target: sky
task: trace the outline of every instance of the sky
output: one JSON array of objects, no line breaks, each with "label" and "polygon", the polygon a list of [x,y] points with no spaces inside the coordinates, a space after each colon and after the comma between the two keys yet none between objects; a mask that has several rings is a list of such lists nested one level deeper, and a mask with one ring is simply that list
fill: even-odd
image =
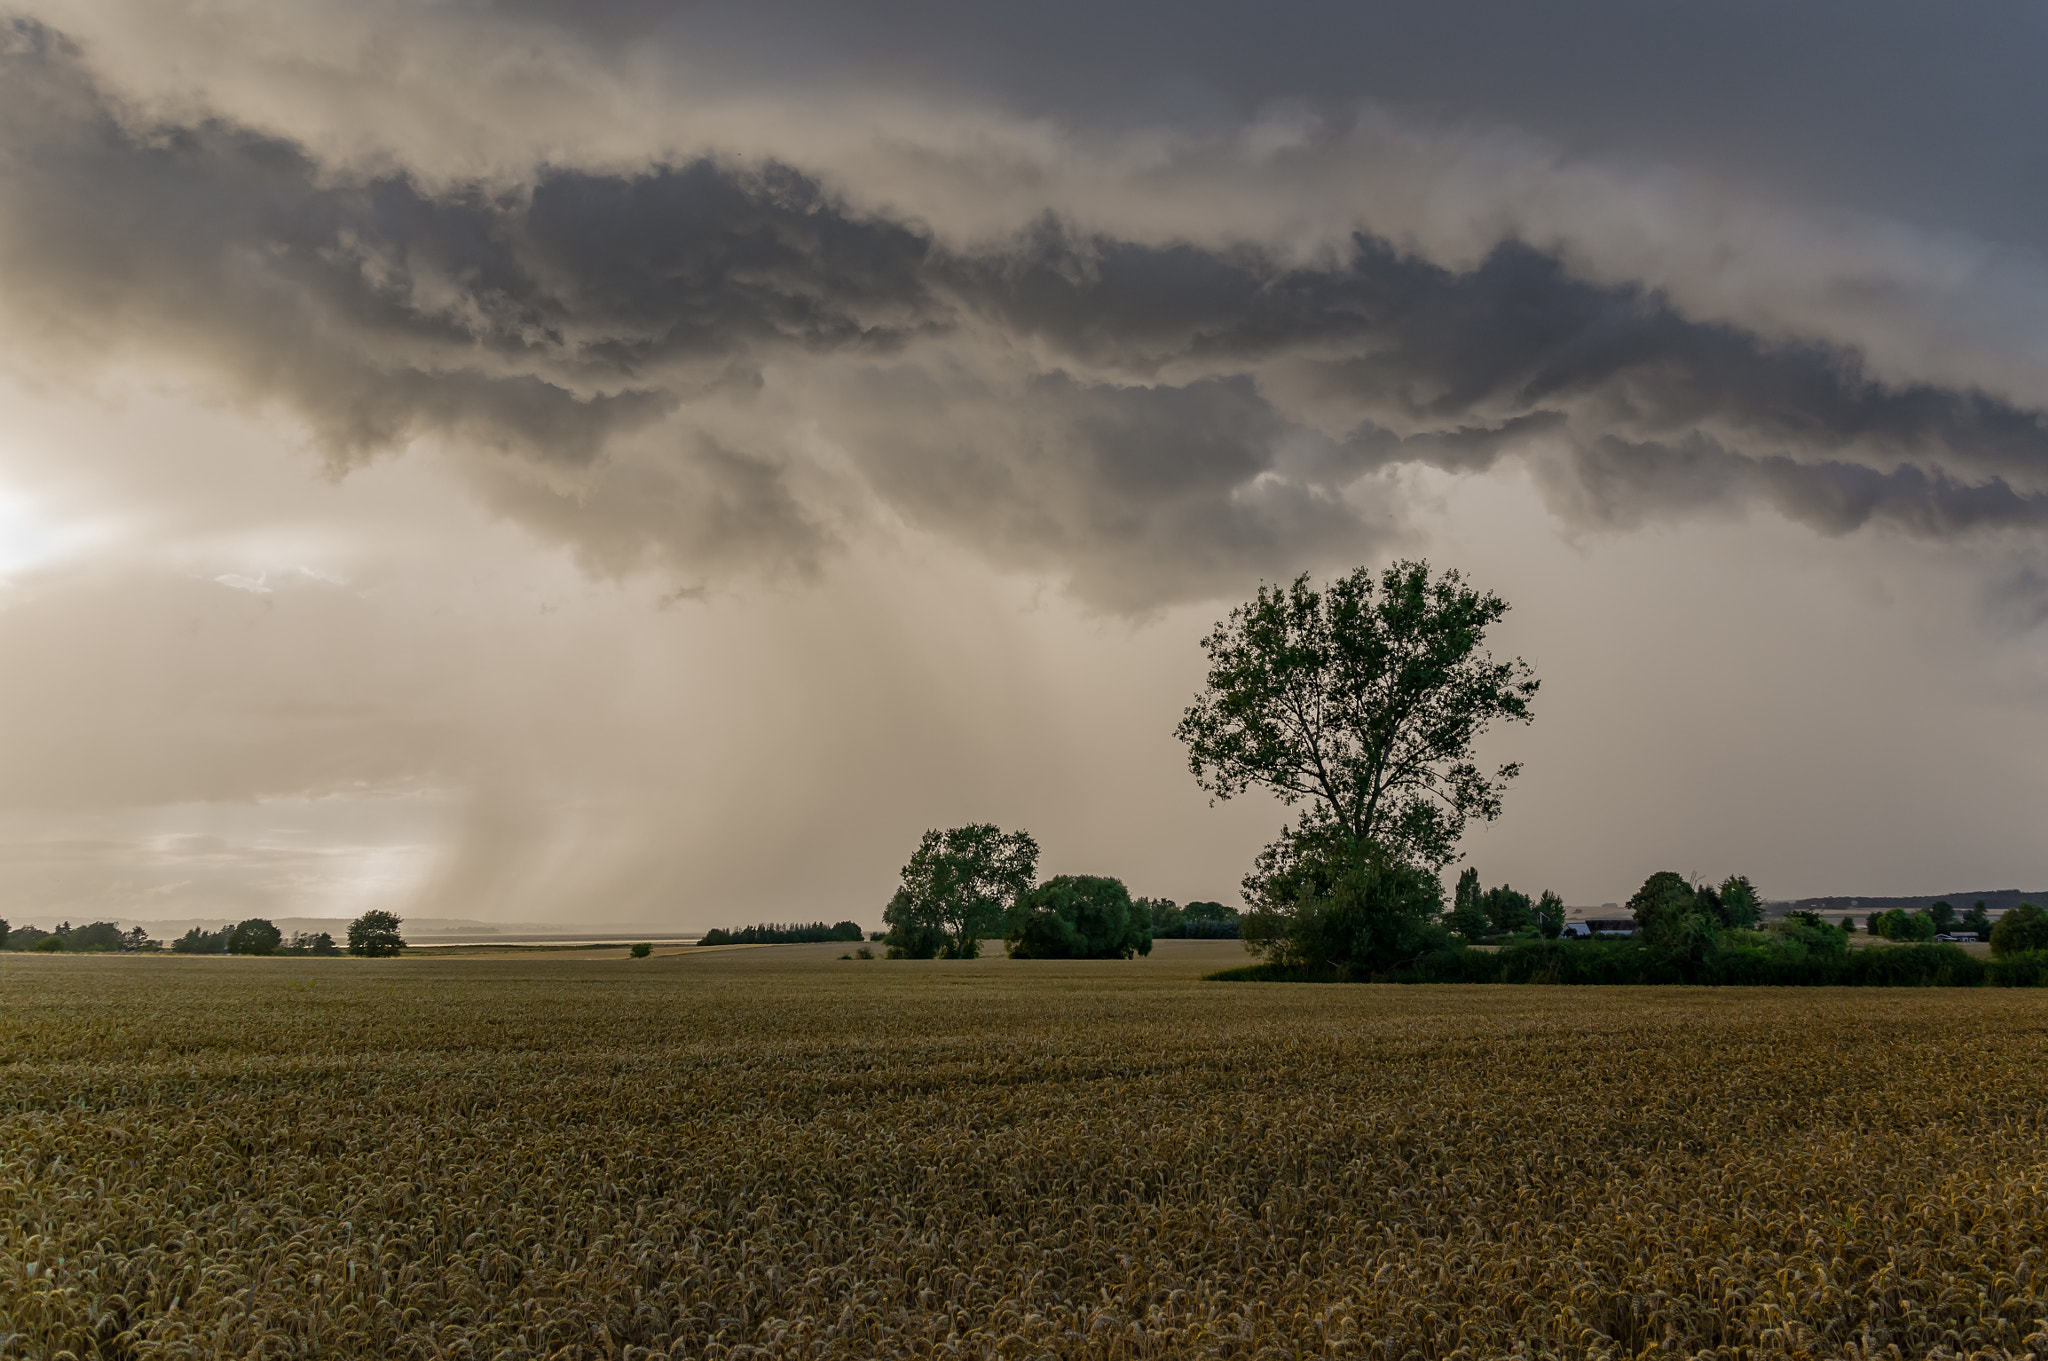
[{"label": "sky", "polygon": [[1464,843],[1484,882],[1620,902],[1652,871],[1750,876],[1770,898],[2044,886],[2038,756],[2048,741],[2048,94],[2031,70],[2048,26],[2036,5],[1490,3],[1073,5],[234,0],[31,0],[0,13],[0,915],[20,922],[355,915],[687,929],[769,920],[879,920],[923,830],[985,820],[1035,834],[1043,872],[1116,874],[1137,894],[1226,900],[1288,812],[1260,796],[1211,806],[1172,731],[1204,679],[1200,637],[1262,583],[1425,557],[1511,602],[1491,645],[1542,678],[1534,723],[1488,735],[1484,755],[1523,763],[1500,817]]}]

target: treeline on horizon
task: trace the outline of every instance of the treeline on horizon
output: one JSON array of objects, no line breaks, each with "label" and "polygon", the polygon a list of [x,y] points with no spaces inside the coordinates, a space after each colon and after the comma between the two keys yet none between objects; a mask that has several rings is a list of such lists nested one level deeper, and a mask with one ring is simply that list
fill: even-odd
[{"label": "treeline on horizon", "polygon": [[[195,926],[169,944],[168,952],[182,955],[300,956],[338,956],[344,951],[329,932],[294,932],[289,939],[268,919],[252,918],[213,930]],[[0,919],[0,939],[10,951],[105,953],[162,953],[166,948],[161,940],[150,938],[140,925],[123,931],[116,922],[100,921],[76,927],[67,922],[48,932],[34,926],[12,928]],[[372,910],[351,921],[346,931],[346,953],[370,957],[395,955],[404,949],[400,917],[387,911]]]},{"label": "treeline on horizon", "polygon": [[[1438,880],[1403,866],[1383,865],[1326,895],[1300,897],[1291,912],[1265,911],[1247,916],[1247,939],[1266,962],[1210,975],[1225,981],[1811,986],[2048,986],[2048,910],[2023,902],[1992,924],[1981,904],[1960,915],[1945,901],[1919,914],[1893,909],[1868,919],[1871,934],[1898,944],[1852,951],[1853,916],[1831,924],[1817,913],[1799,910],[1765,922],[1746,876],[1733,876],[1721,885],[1695,884],[1668,870],[1651,875],[1626,905],[1635,934],[1618,938],[1566,938],[1548,914],[1527,909],[1528,897],[1506,887],[1480,893],[1475,870],[1461,874],[1454,906],[1446,913]],[[1934,937],[1954,929],[1981,929],[1992,946],[1989,961]],[[1406,938],[1405,957],[1386,948],[1389,926]],[[1360,928],[1369,922],[1382,928],[1377,938]]]},{"label": "treeline on horizon", "polygon": [[830,925],[820,921],[806,924],[782,923],[764,923],[731,930],[716,928],[706,932],[696,943],[700,946],[845,942],[860,942],[866,937],[863,929],[857,922],[845,921]]}]

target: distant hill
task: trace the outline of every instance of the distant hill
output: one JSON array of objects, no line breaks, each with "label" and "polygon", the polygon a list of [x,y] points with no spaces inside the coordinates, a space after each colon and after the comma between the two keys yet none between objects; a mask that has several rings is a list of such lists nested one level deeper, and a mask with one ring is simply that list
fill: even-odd
[{"label": "distant hill", "polygon": [[1960,913],[1968,910],[1980,901],[1994,918],[2025,901],[2048,907],[2048,890],[2026,891],[2006,889],[1965,891],[1931,895],[1900,897],[1868,896],[1835,896],[1771,902],[1766,907],[1771,916],[1781,916],[1790,911],[1815,911],[1827,916],[1846,914],[1862,918],[1872,913],[1900,909],[1910,912],[1929,908],[1935,901],[1946,901]]}]

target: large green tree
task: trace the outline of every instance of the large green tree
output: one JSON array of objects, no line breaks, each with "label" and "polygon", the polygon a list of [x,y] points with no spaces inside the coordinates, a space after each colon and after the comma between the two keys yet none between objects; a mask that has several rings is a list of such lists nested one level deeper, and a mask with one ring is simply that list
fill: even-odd
[{"label": "large green tree", "polygon": [[1019,895],[1006,913],[1005,945],[1012,958],[1129,958],[1134,954],[1150,955],[1153,938],[1151,910],[1132,901],[1123,882],[1109,876],[1059,876]]},{"label": "large green tree", "polygon": [[901,874],[901,884],[884,912],[890,957],[971,959],[978,956],[980,939],[1001,935],[1008,908],[1034,881],[1039,848],[1028,832],[1005,833],[993,824],[973,824],[944,831],[928,830]]},{"label": "large green tree", "polygon": [[240,955],[271,955],[277,953],[283,939],[281,930],[268,920],[253,918],[244,920],[234,927],[229,936],[227,947],[228,953]]},{"label": "large green tree", "polygon": [[1755,928],[1763,917],[1763,904],[1760,894],[1746,875],[1732,875],[1723,881],[1718,891],[1721,923],[1726,926],[1746,930]]},{"label": "large green tree", "polygon": [[[1438,871],[1451,861],[1467,822],[1498,817],[1504,786],[1520,769],[1510,762],[1488,773],[1474,759],[1474,741],[1495,721],[1528,722],[1538,683],[1522,660],[1495,661],[1484,649],[1485,633],[1508,612],[1504,599],[1469,588],[1455,570],[1433,575],[1426,562],[1403,561],[1375,576],[1363,567],[1317,591],[1305,574],[1286,586],[1261,586],[1253,600],[1232,612],[1203,643],[1210,664],[1206,687],[1177,727],[1198,783],[1216,799],[1228,799],[1259,785],[1288,805],[1307,804],[1294,835],[1335,836],[1369,854]],[[1253,897],[1267,896],[1249,879]]]},{"label": "large green tree", "polygon": [[374,909],[366,912],[351,922],[347,931],[347,949],[350,954],[367,957],[395,956],[406,947],[401,932],[402,918],[388,911]]},{"label": "large green tree", "polygon": [[2048,911],[2030,903],[2021,903],[2001,917],[1990,933],[1991,952],[1998,956],[2048,949]]},{"label": "large green tree", "polygon": [[1679,873],[1661,870],[1651,875],[1630,899],[1627,905],[1640,935],[1650,944],[1664,948],[1684,950],[1698,948],[1710,940],[1717,924],[1710,910],[1703,907],[1693,886]]}]

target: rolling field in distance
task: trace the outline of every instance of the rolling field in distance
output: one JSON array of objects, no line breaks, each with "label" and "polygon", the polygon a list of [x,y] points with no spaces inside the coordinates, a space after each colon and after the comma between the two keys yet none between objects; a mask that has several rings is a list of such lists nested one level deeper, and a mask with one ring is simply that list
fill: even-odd
[{"label": "rolling field in distance", "polygon": [[2048,1356],[2048,997],[2035,990],[1451,988],[1216,984],[1198,974],[1244,960],[1235,942],[1166,942],[1137,963],[839,961],[842,945],[759,947],[648,958],[231,959],[0,956],[0,1356],[153,1357],[1579,1357]]}]

